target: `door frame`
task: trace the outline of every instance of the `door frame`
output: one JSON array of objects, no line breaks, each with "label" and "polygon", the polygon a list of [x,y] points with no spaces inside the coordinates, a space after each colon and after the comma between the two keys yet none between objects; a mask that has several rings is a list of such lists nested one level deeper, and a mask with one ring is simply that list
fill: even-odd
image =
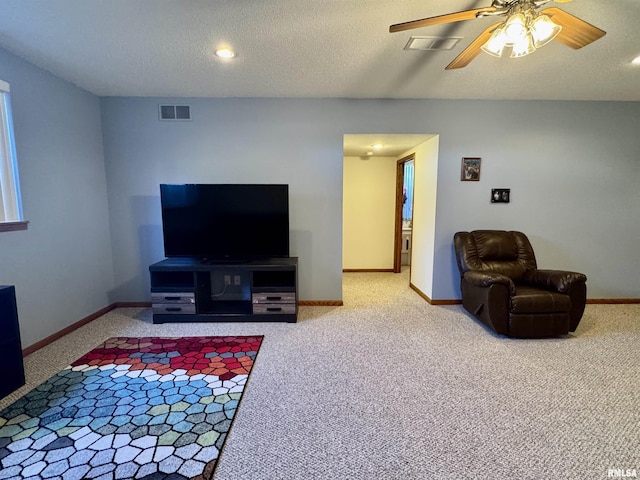
[{"label": "door frame", "polygon": [[404,164],[413,159],[415,165],[415,152],[412,153],[398,160],[397,159],[396,171],[395,220],[393,266],[393,273],[400,273],[402,265],[402,221],[403,199],[404,175]]}]

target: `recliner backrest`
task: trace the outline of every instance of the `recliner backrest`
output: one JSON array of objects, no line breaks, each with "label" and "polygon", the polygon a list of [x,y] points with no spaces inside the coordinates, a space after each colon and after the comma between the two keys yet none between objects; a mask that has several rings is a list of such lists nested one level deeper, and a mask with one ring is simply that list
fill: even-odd
[{"label": "recliner backrest", "polygon": [[528,238],[522,232],[495,230],[478,230],[470,232],[459,232],[454,235],[454,245],[458,267],[461,275],[470,270],[495,272],[508,276],[515,282],[520,281],[526,271],[536,269],[537,265],[534,253]]}]

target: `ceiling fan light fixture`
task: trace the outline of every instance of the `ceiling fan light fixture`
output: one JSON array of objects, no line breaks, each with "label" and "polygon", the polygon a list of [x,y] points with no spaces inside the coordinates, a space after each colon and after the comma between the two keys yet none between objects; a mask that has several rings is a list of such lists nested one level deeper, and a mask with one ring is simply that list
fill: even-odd
[{"label": "ceiling fan light fixture", "polygon": [[481,48],[484,52],[488,54],[499,58],[501,57],[506,46],[507,40],[506,36],[504,32],[503,23],[494,30],[490,37],[488,41],[481,46]]},{"label": "ceiling fan light fixture", "polygon": [[[540,8],[553,0],[493,0],[491,6],[472,9],[395,24],[388,27],[391,33],[436,25],[448,24],[492,16],[507,18],[487,28],[477,37],[450,63],[444,69],[453,70],[466,67],[482,51],[497,58],[503,56],[505,49],[510,49],[510,58],[518,58],[529,54],[548,43],[555,38],[562,43],[576,50],[586,46],[606,35],[605,31],[556,7],[545,8],[539,12]],[[558,3],[566,3],[572,0],[554,0]]]},{"label": "ceiling fan light fixture", "polygon": [[535,47],[539,48],[545,45],[554,39],[559,34],[563,27],[550,20],[552,19],[546,15],[540,15],[534,19],[531,25],[530,32],[533,38]]}]

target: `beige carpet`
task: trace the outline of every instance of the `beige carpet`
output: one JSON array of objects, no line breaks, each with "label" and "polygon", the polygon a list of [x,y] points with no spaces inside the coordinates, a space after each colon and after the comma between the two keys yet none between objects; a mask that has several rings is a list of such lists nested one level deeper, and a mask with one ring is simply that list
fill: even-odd
[{"label": "beige carpet", "polygon": [[457,307],[431,307],[409,288],[405,274],[351,273],[344,275],[344,307],[302,307],[298,324],[220,324],[208,323],[152,325],[149,309],[117,309],[24,359],[28,385],[0,402],[1,408],[111,336],[232,335],[266,335],[216,473],[216,479],[577,479],[609,479],[609,469],[636,469],[640,476],[640,305],[589,305],[577,332],[563,339],[515,340],[496,336]]}]

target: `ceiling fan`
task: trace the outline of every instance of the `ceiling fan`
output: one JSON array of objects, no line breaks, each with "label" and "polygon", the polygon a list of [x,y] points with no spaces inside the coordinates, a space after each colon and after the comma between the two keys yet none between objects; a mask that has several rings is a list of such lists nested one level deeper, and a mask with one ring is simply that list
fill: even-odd
[{"label": "ceiling fan", "polygon": [[510,58],[522,57],[534,51],[554,39],[559,42],[574,49],[579,49],[604,36],[606,32],[556,7],[552,7],[539,11],[540,7],[552,1],[559,3],[567,3],[573,0],[493,0],[491,6],[420,19],[391,25],[389,29],[391,33],[429,26],[452,23],[490,16],[503,16],[507,19],[491,26],[482,32],[470,45],[447,66],[446,70],[462,68],[466,66],[482,51],[500,58],[506,50],[511,49]]}]

